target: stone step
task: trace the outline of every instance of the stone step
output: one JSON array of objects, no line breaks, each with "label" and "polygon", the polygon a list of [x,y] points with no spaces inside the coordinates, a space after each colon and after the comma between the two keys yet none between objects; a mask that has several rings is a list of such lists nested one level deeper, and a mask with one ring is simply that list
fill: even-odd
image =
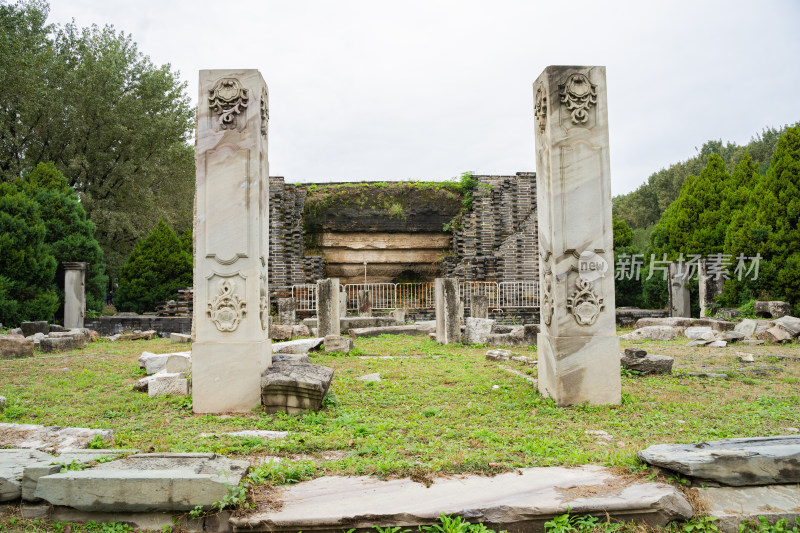
[{"label": "stone step", "polygon": [[383,481],[369,477],[325,477],[283,488],[277,496],[281,503],[280,510],[266,510],[230,518],[235,531],[260,532],[337,531],[378,526],[411,528],[435,523],[441,514],[458,515],[473,523],[480,522],[493,529],[542,531],[544,522],[555,516],[569,512],[573,514],[591,514],[646,523],[652,526],[663,526],[672,520],[685,519],[692,517],[692,508],[681,492],[673,486],[648,482],[631,481],[603,467],[590,465],[574,468],[529,468],[492,477],[468,476],[437,479],[430,487],[407,479]]}]

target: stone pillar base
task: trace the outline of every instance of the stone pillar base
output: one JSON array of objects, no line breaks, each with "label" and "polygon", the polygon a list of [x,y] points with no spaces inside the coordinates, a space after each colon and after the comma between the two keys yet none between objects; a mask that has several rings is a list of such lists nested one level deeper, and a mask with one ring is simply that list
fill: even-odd
[{"label": "stone pillar base", "polygon": [[552,398],[558,406],[566,406],[587,403],[594,405],[609,404],[619,404],[621,400],[620,357],[620,343],[618,337],[602,336],[551,337],[541,333],[537,337],[538,367],[538,387],[543,396]]},{"label": "stone pillar base", "polygon": [[268,368],[271,355],[270,344],[266,342],[253,342],[209,341],[207,342],[195,342],[192,346],[192,380],[193,412],[201,413],[248,412],[260,405],[261,399],[261,375]]}]

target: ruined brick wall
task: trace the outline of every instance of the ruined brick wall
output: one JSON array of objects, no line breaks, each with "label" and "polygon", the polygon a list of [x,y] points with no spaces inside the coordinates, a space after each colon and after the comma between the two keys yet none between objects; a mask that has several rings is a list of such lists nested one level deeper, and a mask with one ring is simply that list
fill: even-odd
[{"label": "ruined brick wall", "polygon": [[474,176],[479,181],[473,193],[473,209],[463,215],[461,226],[454,231],[452,248],[455,255],[444,260],[443,269],[447,275],[469,281],[530,281],[538,279],[538,253],[535,173],[520,172],[513,176]]},{"label": "ruined brick wall", "polygon": [[316,279],[324,278],[324,260],[320,257],[304,257],[305,245],[303,227],[303,213],[306,194],[305,189],[301,186],[285,183],[284,177],[270,177],[269,220],[269,250],[268,265],[270,290],[273,294],[286,287],[299,284],[314,283]]}]

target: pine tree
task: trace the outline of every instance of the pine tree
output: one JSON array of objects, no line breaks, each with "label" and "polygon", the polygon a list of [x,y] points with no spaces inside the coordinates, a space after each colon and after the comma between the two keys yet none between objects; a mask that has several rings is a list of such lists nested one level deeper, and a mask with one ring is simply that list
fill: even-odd
[{"label": "pine tree", "polygon": [[66,178],[58,171],[53,162],[39,164],[19,181],[19,188],[37,202],[45,227],[45,243],[49,251],[59,265],[64,262],[87,262],[90,266],[86,276],[86,304],[89,311],[100,312],[103,308],[105,292],[108,284],[108,278],[105,274],[106,267],[102,250],[95,236],[96,227],[88,218],[77,194],[69,185]]},{"label": "pine tree", "polygon": [[46,227],[40,216],[38,204],[14,185],[0,182],[0,321],[5,325],[16,325],[25,320],[49,320],[58,307],[59,299],[53,287],[53,283],[56,267],[56,260],[49,252],[45,242]]},{"label": "pine tree", "polygon": [[147,237],[138,241],[129,257],[120,269],[120,280],[118,289],[115,295],[115,303],[118,309],[141,313],[153,310],[157,302],[164,301],[175,297],[177,289],[191,285],[193,280],[192,257],[184,248],[183,244],[175,231],[162,219]]}]

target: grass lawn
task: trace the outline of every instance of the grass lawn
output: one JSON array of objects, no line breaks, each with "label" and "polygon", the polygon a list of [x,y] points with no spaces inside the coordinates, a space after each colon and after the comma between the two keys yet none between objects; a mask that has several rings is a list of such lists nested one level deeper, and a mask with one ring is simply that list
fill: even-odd
[{"label": "grass lawn", "polygon": [[[651,353],[675,356],[674,376],[647,377],[622,374],[622,406],[557,408],[526,381],[501,367],[507,367],[536,376],[536,368],[515,362],[496,363],[485,360],[486,346],[441,346],[424,337],[386,336],[355,341],[357,355],[311,355],[314,363],[335,367],[336,373],[323,411],[304,415],[266,414],[260,411],[234,416],[193,415],[190,398],[154,398],[131,390],[134,382],[145,375],[136,362],[142,351],[169,352],[187,348],[162,339],[150,341],[94,342],[86,348],[54,356],[37,352],[34,358],[0,361],[0,393],[9,399],[0,421],[6,422],[113,429],[116,446],[146,451],[207,452],[244,457],[258,465],[267,455],[288,458],[274,468],[273,481],[284,482],[327,474],[403,476],[424,480],[442,473],[494,473],[521,467],[594,463],[637,468],[636,451],[652,444],[785,434],[800,425],[800,345],[711,348],[686,348],[686,340],[636,343]],[[288,430],[291,435],[279,441],[212,435],[242,429]],[[728,380],[675,376],[691,371],[728,373]],[[738,362],[738,352],[755,353],[756,363]],[[358,376],[380,372],[381,382],[358,381]],[[536,358],[535,348],[517,348],[516,354]],[[606,441],[586,432],[601,429],[613,437]],[[623,348],[634,344],[623,340]]]}]

